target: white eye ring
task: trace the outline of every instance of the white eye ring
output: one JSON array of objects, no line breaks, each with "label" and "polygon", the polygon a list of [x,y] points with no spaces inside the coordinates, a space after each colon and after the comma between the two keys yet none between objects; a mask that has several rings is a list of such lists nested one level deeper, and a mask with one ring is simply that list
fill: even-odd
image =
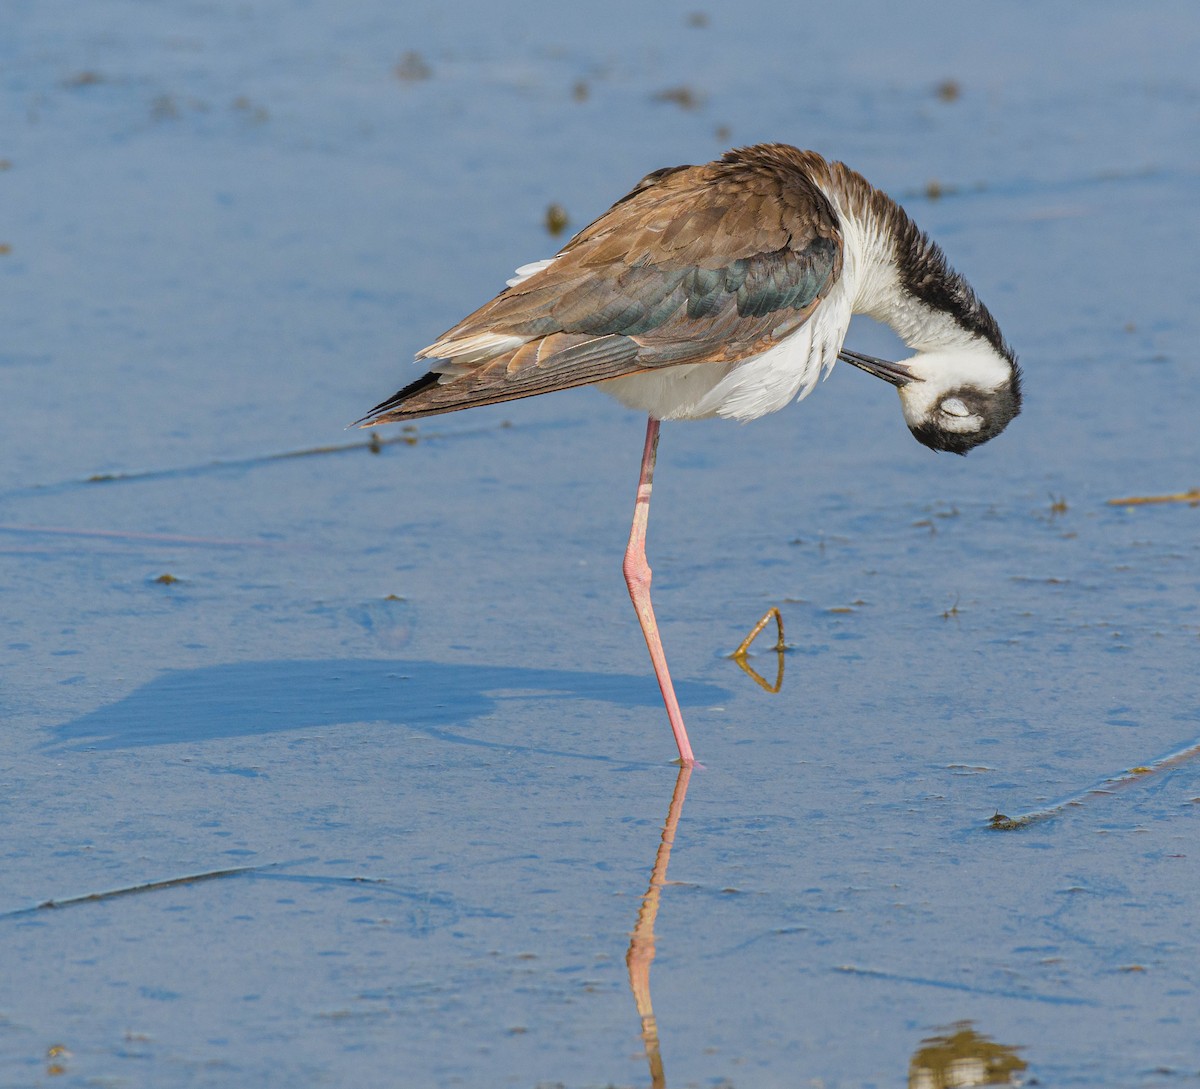
[{"label": "white eye ring", "polygon": [[960,399],[955,397],[951,397],[942,402],[940,406],[941,411],[948,415],[958,417],[966,417],[972,414],[964,402]]}]

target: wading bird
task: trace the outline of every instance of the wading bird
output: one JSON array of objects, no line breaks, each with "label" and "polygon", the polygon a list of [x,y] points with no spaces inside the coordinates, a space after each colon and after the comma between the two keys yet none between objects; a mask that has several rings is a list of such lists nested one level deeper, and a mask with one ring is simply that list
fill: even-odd
[{"label": "wading bird", "polygon": [[[962,454],[999,434],[1020,410],[1020,375],[1016,360],[987,307],[898,204],[845,165],[783,144],[734,149],[715,162],[655,170],[552,257],[520,267],[503,291],[416,355],[434,361],[431,370],[377,406],[359,422],[363,426],[402,421],[591,383],[649,417],[624,575],[648,647],[683,765],[695,763],[653,614],[645,541],[660,421],[720,417],[749,421],[805,396],[839,358],[896,386],[905,420],[914,437],[929,448]],[[850,317],[859,312],[890,325],[915,354],[903,362],[885,361],[842,348]]]}]

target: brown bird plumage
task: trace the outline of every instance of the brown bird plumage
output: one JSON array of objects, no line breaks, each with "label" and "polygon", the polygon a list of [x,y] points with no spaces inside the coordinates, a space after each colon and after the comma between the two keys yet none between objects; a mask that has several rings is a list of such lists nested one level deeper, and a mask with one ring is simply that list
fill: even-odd
[{"label": "brown bird plumage", "polygon": [[[432,367],[441,380],[423,378],[377,406],[365,419],[372,423],[400,420],[533,395],[672,365],[733,362],[767,351],[805,323],[841,273],[842,235],[832,203],[810,179],[809,171],[828,168],[821,156],[779,144],[732,152],[719,162],[657,170],[567,243],[553,262],[467,316],[416,357],[452,361]],[[520,338],[524,343],[505,347],[503,337]]]},{"label": "brown bird plumage", "polygon": [[[417,354],[434,361],[429,372],[377,406],[361,424],[400,421],[592,383],[650,414],[624,572],[684,765],[694,761],[651,606],[645,540],[660,420],[718,415],[745,420],[776,410],[807,391],[840,358],[895,385],[911,434],[930,448],[964,453],[1000,433],[1020,409],[1019,370],[990,312],[898,204],[846,166],[785,145],[775,144],[732,150],[715,163],[662,169],[647,176],[549,261],[522,267],[509,287]],[[901,364],[876,359],[842,348],[852,312],[888,323],[917,354]]]}]

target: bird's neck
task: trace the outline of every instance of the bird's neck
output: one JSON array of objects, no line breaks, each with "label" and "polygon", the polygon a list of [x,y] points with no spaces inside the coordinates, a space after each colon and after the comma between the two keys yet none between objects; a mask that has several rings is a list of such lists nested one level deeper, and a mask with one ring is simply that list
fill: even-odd
[{"label": "bird's neck", "polygon": [[826,184],[822,186],[838,211],[844,231],[844,274],[849,280],[852,313],[861,313],[890,326],[909,347],[920,353],[951,352],[978,347],[981,338],[1002,356],[1006,351],[997,323],[963,277],[951,268],[940,248],[917,227],[899,204],[847,166],[830,162]]}]

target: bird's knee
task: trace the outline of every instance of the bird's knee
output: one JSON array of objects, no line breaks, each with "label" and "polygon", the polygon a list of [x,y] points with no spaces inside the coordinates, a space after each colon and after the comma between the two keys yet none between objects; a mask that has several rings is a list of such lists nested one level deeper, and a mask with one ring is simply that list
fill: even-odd
[{"label": "bird's knee", "polygon": [[650,586],[652,573],[651,569],[644,559],[640,557],[626,557],[623,566],[623,572],[625,580],[631,594],[640,591],[647,591]]}]

